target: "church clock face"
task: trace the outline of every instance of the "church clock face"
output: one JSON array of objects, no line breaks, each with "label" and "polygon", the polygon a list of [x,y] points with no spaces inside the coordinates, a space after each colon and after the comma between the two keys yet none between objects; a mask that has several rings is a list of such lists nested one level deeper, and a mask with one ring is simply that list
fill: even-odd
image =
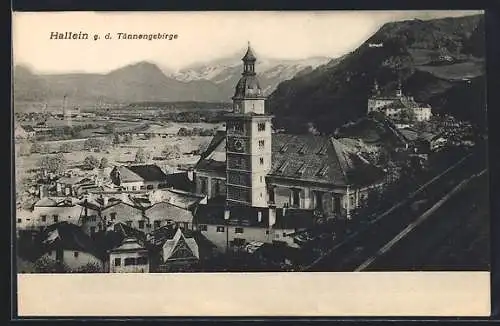
[{"label": "church clock face", "polygon": [[237,138],[233,140],[233,149],[237,152],[243,152],[244,150],[244,140],[242,139]]}]

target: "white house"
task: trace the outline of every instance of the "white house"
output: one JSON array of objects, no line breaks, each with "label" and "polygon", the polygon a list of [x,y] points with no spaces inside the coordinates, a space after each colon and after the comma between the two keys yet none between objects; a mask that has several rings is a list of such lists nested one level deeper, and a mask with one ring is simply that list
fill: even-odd
[{"label": "white house", "polygon": [[150,269],[149,255],[148,251],[140,241],[134,238],[126,238],[119,247],[112,249],[109,254],[110,268],[110,273],[148,273]]}]

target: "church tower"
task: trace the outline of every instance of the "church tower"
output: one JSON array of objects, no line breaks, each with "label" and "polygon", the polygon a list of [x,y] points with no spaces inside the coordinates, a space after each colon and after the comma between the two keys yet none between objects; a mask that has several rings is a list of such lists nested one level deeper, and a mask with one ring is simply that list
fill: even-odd
[{"label": "church tower", "polygon": [[267,207],[267,195],[265,178],[271,167],[271,122],[272,116],[265,113],[265,98],[255,73],[255,66],[256,58],[249,44],[246,54],[242,59],[243,63],[243,71],[242,76],[236,86],[233,98],[233,111],[227,115],[226,126],[226,189],[227,193],[226,200],[228,205],[245,205],[257,207]]}]

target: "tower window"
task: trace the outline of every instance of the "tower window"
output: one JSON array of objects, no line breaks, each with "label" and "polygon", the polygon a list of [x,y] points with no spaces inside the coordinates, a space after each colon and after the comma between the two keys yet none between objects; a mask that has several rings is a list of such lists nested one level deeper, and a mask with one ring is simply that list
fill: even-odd
[{"label": "tower window", "polygon": [[263,165],[264,163],[264,158],[261,157],[260,160],[260,164]]},{"label": "tower window", "polygon": [[258,146],[259,144],[259,149],[263,149],[265,146],[265,141],[263,140],[259,140]]},{"label": "tower window", "polygon": [[258,123],[258,131],[265,131],[265,123]]}]

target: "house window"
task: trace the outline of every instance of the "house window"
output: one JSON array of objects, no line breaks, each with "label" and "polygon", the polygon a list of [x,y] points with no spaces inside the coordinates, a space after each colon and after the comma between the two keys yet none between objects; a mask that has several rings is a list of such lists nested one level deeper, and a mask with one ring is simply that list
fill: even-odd
[{"label": "house window", "polygon": [[135,264],[135,258],[125,258],[124,261],[124,266],[136,265]]},{"label": "house window", "polygon": [[200,192],[204,194],[208,193],[207,192],[207,179],[204,177],[200,177]]},{"label": "house window", "polygon": [[126,225],[130,227],[132,226],[132,221],[126,221]]},{"label": "house window", "polygon": [[114,221],[116,218],[116,212],[112,212],[111,214],[110,212],[111,221]]},{"label": "house window", "polygon": [[22,219],[18,218],[17,221],[17,223],[21,223],[22,221]]},{"label": "house window", "polygon": [[114,266],[121,266],[121,258],[115,258],[114,261]]},{"label": "house window", "polygon": [[265,123],[258,123],[258,131],[264,131],[265,129]]},{"label": "house window", "polygon": [[45,215],[41,215],[41,218],[42,222],[46,222],[46,220],[47,216]]},{"label": "house window", "polygon": [[266,235],[269,235],[269,230],[266,230]]},{"label": "house window", "polygon": [[235,233],[240,233],[240,234],[244,232],[244,229],[240,227],[236,227],[235,229]]},{"label": "house window", "polygon": [[237,238],[236,237],[233,241],[233,245],[236,246],[241,246],[245,245],[246,242],[245,239]]},{"label": "house window", "polygon": [[283,237],[286,237],[287,236],[286,232],[283,232]]},{"label": "house window", "polygon": [[292,194],[292,198],[291,206],[294,207],[299,207],[300,203],[300,190],[298,189],[293,189],[291,190]]},{"label": "house window", "polygon": [[264,159],[262,156],[260,159],[260,165],[263,165],[264,163]]},{"label": "house window", "polygon": [[137,188],[136,187],[136,186],[133,186],[131,187],[134,192]]},{"label": "house window", "polygon": [[265,146],[265,141],[263,140],[259,140],[258,147],[259,145],[259,149],[263,149]]},{"label": "house window", "polygon": [[199,227],[198,227],[200,231],[207,231],[207,225],[199,225]]},{"label": "house window", "polygon": [[219,232],[224,232],[224,227],[222,226],[217,226],[216,231]]},{"label": "house window", "polygon": [[140,186],[140,190],[144,190],[145,188],[145,186]]},{"label": "house window", "polygon": [[138,222],[140,230],[141,229],[143,229],[145,224],[145,221],[142,220]]},{"label": "house window", "polygon": [[260,176],[260,182],[263,183],[263,178],[264,177]]},{"label": "house window", "polygon": [[147,185],[146,189],[150,190],[154,189],[154,186],[152,185]]},{"label": "house window", "polygon": [[138,257],[137,260],[137,265],[144,265],[148,264],[148,258],[146,257]]},{"label": "house window", "polygon": [[74,257],[77,258],[78,258],[79,254],[79,252],[77,251],[74,252]]}]

